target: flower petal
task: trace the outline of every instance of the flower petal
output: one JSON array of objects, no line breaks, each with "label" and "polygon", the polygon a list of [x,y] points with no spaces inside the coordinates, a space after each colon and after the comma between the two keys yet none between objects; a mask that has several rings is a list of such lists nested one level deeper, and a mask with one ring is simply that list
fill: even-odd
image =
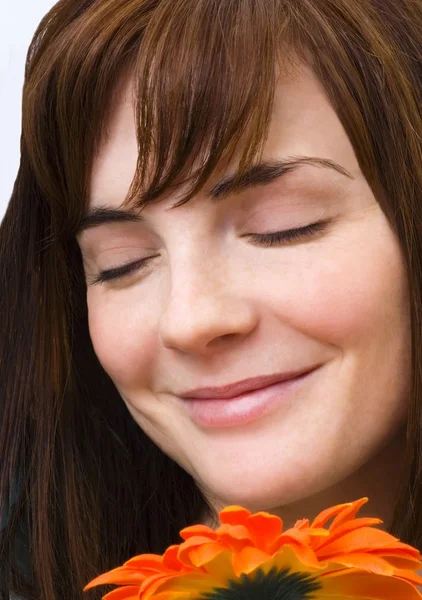
[{"label": "flower petal", "polygon": [[328,563],[320,562],[316,556],[313,550],[308,546],[297,544],[292,542],[285,545],[281,551],[282,553],[286,548],[290,548],[295,554],[298,560],[307,568],[313,568],[324,569]]},{"label": "flower petal", "polygon": [[[279,570],[289,569],[292,572],[296,572],[317,573],[322,572],[323,566],[316,561],[312,564],[307,564],[302,561],[300,555],[297,554],[296,549],[291,547],[285,546],[281,551],[272,557],[271,561],[269,561],[269,567],[267,567],[267,562],[260,566],[265,572],[274,566]],[[308,548],[302,550],[311,551],[309,548]]]},{"label": "flower petal", "polygon": [[310,527],[310,523],[309,519],[303,519],[296,521],[293,528],[296,529],[307,529]]},{"label": "flower petal", "polygon": [[[185,568],[190,569],[195,568],[196,565],[192,562],[191,556],[192,552],[198,548],[205,548],[210,545],[212,548],[217,543],[206,538],[194,537],[196,538],[190,538],[180,545],[177,554],[177,560],[182,563]],[[218,542],[217,542],[219,546],[224,549],[222,545]]]},{"label": "flower petal", "polygon": [[368,498],[361,498],[361,499],[351,503],[349,507],[344,508],[334,519],[330,527],[330,532],[335,530],[346,522],[353,520],[358,512],[364,504],[368,503]]},{"label": "flower petal", "polygon": [[217,530],[218,538],[226,537],[228,536],[233,539],[243,540],[247,540],[252,542],[252,538],[251,534],[249,530],[245,524],[239,525],[234,525],[222,524]]},{"label": "flower petal", "polygon": [[218,585],[224,585],[230,580],[235,578],[232,561],[233,555],[231,551],[226,550],[221,552],[217,555],[210,561],[206,565],[206,570],[213,579],[214,581],[218,582]]},{"label": "flower petal", "polygon": [[233,571],[238,578],[242,573],[249,574],[265,562],[272,558],[271,556],[259,549],[251,547],[246,547],[238,553],[234,554],[232,559]]},{"label": "flower petal", "polygon": [[110,592],[103,596],[103,600],[139,600],[139,586],[123,586],[125,587],[118,588]]},{"label": "flower petal", "polygon": [[[421,555],[419,551],[415,548],[411,546],[398,541],[393,541],[389,544],[387,544],[375,551],[383,551],[392,555],[393,554],[397,556],[405,556],[409,558],[409,559],[413,559],[419,562],[421,559]],[[394,540],[396,538],[391,538]]]},{"label": "flower petal", "polygon": [[228,525],[223,525],[217,529],[218,536],[219,534],[218,540],[222,547],[230,549],[236,552],[240,552],[245,547],[254,545],[251,533],[249,531],[245,526],[241,525],[232,526]]},{"label": "flower petal", "polygon": [[184,598],[190,598],[189,593],[194,592],[198,598],[199,592],[209,591],[216,585],[214,579],[205,573],[192,572],[183,575],[165,579],[161,581],[156,581],[149,587],[141,591],[140,600],[156,600],[156,597],[166,592],[170,593],[169,600],[173,600],[173,597],[177,597],[177,593],[181,592],[185,594]]},{"label": "flower petal", "polygon": [[372,550],[370,555],[376,556],[380,556],[390,564],[396,569],[401,570],[417,570],[422,568],[422,565],[420,561],[413,558],[402,555],[397,550],[397,553],[390,552],[381,550]]},{"label": "flower petal", "polygon": [[322,527],[332,518],[338,515],[342,515],[344,519],[347,518],[350,509],[353,511],[358,506],[357,510],[364,504],[368,502],[368,498],[363,498],[351,503],[346,503],[337,505],[327,509],[318,514],[312,523],[311,527],[315,527],[317,528]]},{"label": "flower petal", "polygon": [[251,514],[249,510],[241,506],[233,505],[226,507],[219,512],[219,517],[222,524],[236,525],[243,524],[246,520]]},{"label": "flower petal", "polygon": [[201,567],[207,564],[220,554],[227,551],[218,543],[210,543],[191,549],[189,554],[189,558],[192,563],[195,567]]},{"label": "flower petal", "polygon": [[309,537],[308,530],[304,530],[296,529],[292,528],[287,530],[279,536],[277,540],[277,547],[280,548],[286,543],[290,543],[292,541],[301,544],[305,545],[309,545]]},{"label": "flower petal", "polygon": [[396,574],[396,577],[404,580],[419,586],[422,586],[422,576],[421,576],[413,571],[405,570],[403,570]]},{"label": "flower petal", "polygon": [[143,582],[139,589],[139,597],[146,600],[154,596],[155,592],[166,585],[173,585],[175,581],[179,578],[183,577],[183,575],[167,576],[169,575],[154,575],[149,578]]},{"label": "flower petal", "polygon": [[184,570],[186,567],[181,562],[178,558],[178,554],[180,545],[173,545],[168,547],[163,556],[162,565],[161,570],[167,570],[171,572]]},{"label": "flower petal", "polygon": [[109,584],[124,585],[142,584],[145,581],[146,577],[136,569],[128,568],[123,566],[112,570],[97,577],[86,585],[83,590],[85,591],[99,585]]},{"label": "flower petal", "polygon": [[266,552],[270,551],[269,549],[273,544],[276,538],[282,533],[283,527],[283,521],[278,517],[265,512],[259,512],[249,516],[246,520],[245,525],[249,531],[254,545]]},{"label": "flower petal", "polygon": [[347,572],[335,574],[325,577],[321,577],[322,589],[315,593],[315,600],[357,600],[420,600],[422,597],[415,587],[405,581],[398,579],[370,573],[345,571]]},{"label": "flower petal", "polygon": [[198,536],[199,537],[208,538],[214,540],[218,537],[215,531],[209,527],[204,525],[194,525],[192,526],[186,527],[180,531],[180,535],[182,539],[186,540],[192,537]]},{"label": "flower petal", "polygon": [[336,555],[334,562],[350,568],[355,568],[370,571],[381,575],[392,576],[395,571],[394,567],[382,558],[368,553],[350,553],[342,555]]},{"label": "flower petal", "polygon": [[[383,522],[379,519],[361,518],[356,519],[345,522],[334,529],[330,528],[328,531],[329,538],[325,539],[321,539],[316,541],[312,546],[319,549],[323,547],[328,543],[332,543],[336,540],[340,538],[351,531],[366,527],[371,527],[379,524]],[[390,542],[394,542],[396,540],[392,535]]]},{"label": "flower petal", "polygon": [[[169,591],[159,592],[154,594],[152,600],[198,600],[198,591],[185,591],[187,590],[175,592],[176,591]],[[144,596],[139,596],[139,600],[144,600]]]},{"label": "flower petal", "polygon": [[329,531],[325,529],[310,529],[304,530],[292,528],[292,529],[287,530],[282,534],[278,538],[273,546],[273,551],[276,551],[284,545],[292,542],[296,544],[297,543],[302,545],[313,549],[318,546],[314,541],[310,542],[310,537],[316,537],[327,538],[329,535]]},{"label": "flower petal", "polygon": [[134,557],[125,562],[124,566],[133,568],[137,568],[141,569],[145,568],[161,570],[163,565],[163,556],[159,555],[151,554],[142,554]]},{"label": "flower petal", "polygon": [[366,528],[361,529],[349,532],[340,538],[333,541],[327,540],[323,547],[317,549],[316,552],[318,558],[322,559],[349,552],[368,551],[378,549],[384,545],[390,544],[392,536],[386,532],[378,529]]}]

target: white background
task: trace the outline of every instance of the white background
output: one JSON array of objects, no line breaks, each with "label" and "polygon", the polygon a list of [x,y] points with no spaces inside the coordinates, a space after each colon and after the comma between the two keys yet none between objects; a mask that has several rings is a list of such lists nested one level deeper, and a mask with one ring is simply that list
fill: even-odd
[{"label": "white background", "polygon": [[21,99],[26,55],[30,41],[41,19],[55,3],[57,0],[0,0],[0,166],[0,220],[2,219],[9,201],[19,165],[19,157],[21,122]]}]

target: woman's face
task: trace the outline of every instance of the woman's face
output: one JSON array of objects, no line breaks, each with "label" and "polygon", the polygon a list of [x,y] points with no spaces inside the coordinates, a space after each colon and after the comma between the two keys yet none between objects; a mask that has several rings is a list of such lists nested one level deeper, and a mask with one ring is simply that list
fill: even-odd
[{"label": "woman's face", "polygon": [[[88,284],[89,328],[96,354],[138,424],[158,446],[193,476],[202,490],[219,505],[234,504],[266,510],[302,500],[349,478],[395,437],[405,419],[410,377],[410,326],[406,274],[398,242],[361,171],[351,145],[319,82],[305,65],[296,76],[280,80],[263,160],[273,163],[292,157],[317,157],[338,163],[350,176],[327,164],[302,164],[277,177],[267,168],[270,181],[245,187],[242,192],[215,200],[209,193],[233,168],[217,173],[202,192],[186,205],[170,210],[178,197],[171,196],[141,211],[143,219],[90,225],[79,236]],[[249,378],[319,367],[288,393],[272,387],[275,402],[260,415],[230,423],[198,420],[181,397],[190,390],[233,383]],[[112,115],[108,137],[99,150],[92,176],[90,208],[121,208],[135,172],[137,153],[134,120],[129,87],[125,87]],[[270,246],[263,234],[303,227],[321,221],[327,222],[323,230],[290,242],[282,241]],[[121,277],[93,284],[100,272],[152,257],[146,264]],[[220,413],[217,399],[211,406],[210,419]],[[234,413],[239,400],[231,400]]]}]

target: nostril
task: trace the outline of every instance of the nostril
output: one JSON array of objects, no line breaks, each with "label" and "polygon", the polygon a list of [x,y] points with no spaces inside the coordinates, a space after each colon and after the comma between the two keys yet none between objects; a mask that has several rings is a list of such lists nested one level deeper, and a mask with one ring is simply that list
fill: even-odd
[{"label": "nostril", "polygon": [[237,335],[236,333],[228,333],[230,334],[225,334],[220,337],[220,339],[225,339],[223,340],[227,339],[229,340],[231,339]]}]

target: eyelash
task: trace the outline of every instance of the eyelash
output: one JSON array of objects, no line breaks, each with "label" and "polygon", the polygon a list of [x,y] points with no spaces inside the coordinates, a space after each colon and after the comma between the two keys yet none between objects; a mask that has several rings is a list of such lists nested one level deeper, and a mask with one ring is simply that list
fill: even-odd
[{"label": "eyelash", "polygon": [[93,285],[105,283],[105,282],[122,278],[126,275],[128,275],[144,267],[154,258],[158,255],[149,257],[114,268],[107,270],[102,271],[96,276],[92,282]]},{"label": "eyelash", "polygon": [[329,221],[321,221],[300,228],[264,234],[249,234],[245,236],[254,241],[252,242],[263,247],[271,247],[281,243],[286,243],[313,236],[323,231],[328,222]]},{"label": "eyelash", "polygon": [[[326,221],[321,221],[300,228],[263,234],[248,234],[243,237],[248,237],[256,245],[268,248],[283,243],[289,243],[301,239],[311,237],[323,231],[328,222]],[[158,256],[156,255],[123,265],[112,269],[101,271],[91,284],[100,284],[109,281],[119,279],[136,271],[146,266],[149,261]]]}]

